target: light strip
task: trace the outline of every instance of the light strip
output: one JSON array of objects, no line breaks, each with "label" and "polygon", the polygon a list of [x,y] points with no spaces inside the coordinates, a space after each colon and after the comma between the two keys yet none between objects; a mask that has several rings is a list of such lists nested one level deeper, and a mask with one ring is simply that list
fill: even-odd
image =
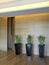
[{"label": "light strip", "polygon": [[23,5],[19,6],[12,7],[4,8],[0,9],[0,13],[10,12],[14,11],[18,11],[30,9],[40,8],[45,7],[49,7],[49,1],[45,2],[43,2],[32,4]]}]

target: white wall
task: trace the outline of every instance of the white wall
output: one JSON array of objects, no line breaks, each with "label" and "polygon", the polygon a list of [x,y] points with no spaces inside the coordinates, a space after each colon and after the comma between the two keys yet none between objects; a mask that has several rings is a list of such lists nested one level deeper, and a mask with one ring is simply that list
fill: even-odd
[{"label": "white wall", "polygon": [[26,52],[25,44],[27,43],[26,39],[28,34],[32,35],[33,39],[32,37],[33,42],[32,42],[34,46],[34,51],[32,52],[36,55],[38,55],[38,46],[39,42],[37,37],[40,35],[40,34],[45,36],[46,37],[45,42],[45,55],[49,56],[49,15],[43,15],[45,14],[41,15],[37,15],[35,16],[33,15],[23,16],[19,16],[17,17],[16,15],[15,19],[16,23],[15,21],[15,35],[20,35],[22,39],[23,48],[21,49],[23,49],[23,53],[27,53]]},{"label": "white wall", "polygon": [[8,51],[7,50],[7,18],[0,18],[0,50]]}]

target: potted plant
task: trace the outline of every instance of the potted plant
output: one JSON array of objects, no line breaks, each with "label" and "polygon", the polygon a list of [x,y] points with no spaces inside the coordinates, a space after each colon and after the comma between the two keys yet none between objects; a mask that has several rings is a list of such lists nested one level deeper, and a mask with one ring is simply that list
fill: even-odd
[{"label": "potted plant", "polygon": [[16,36],[16,40],[15,47],[15,51],[16,55],[22,54],[21,53],[21,47],[20,38],[17,34]]},{"label": "potted plant", "polygon": [[45,43],[44,45],[45,37],[41,35],[38,37],[38,39],[40,44],[39,45],[39,56],[40,58],[44,58],[44,49]]},{"label": "potted plant", "polygon": [[31,35],[28,35],[27,40],[26,48],[26,52],[27,56],[31,56],[32,47],[31,40],[32,39]]}]

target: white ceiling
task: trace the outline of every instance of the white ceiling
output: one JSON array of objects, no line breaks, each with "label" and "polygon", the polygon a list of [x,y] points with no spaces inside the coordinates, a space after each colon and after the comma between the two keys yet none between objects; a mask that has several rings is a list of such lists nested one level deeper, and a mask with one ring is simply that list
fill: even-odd
[{"label": "white ceiling", "polygon": [[0,0],[0,3],[5,3],[14,1],[16,0]]},{"label": "white ceiling", "polygon": [[[34,8],[30,9],[23,10],[17,11],[15,10],[14,12],[14,10],[7,12],[0,13],[0,17],[9,16],[24,15],[25,14],[31,14],[44,13],[49,13],[49,5],[47,3],[48,6],[41,7],[33,9]],[[49,4],[49,1],[47,0],[1,0],[0,3],[0,10],[3,9],[4,9],[3,11],[6,9],[4,8],[8,8],[17,6],[22,6],[28,4],[26,5],[30,4],[33,4],[34,2],[34,4],[42,2],[44,2],[48,1]],[[15,8],[16,9],[19,7]],[[44,3],[44,5],[45,5],[45,4]],[[20,9],[21,9],[21,8],[20,7]],[[9,10],[10,9],[8,9],[8,10]]]},{"label": "white ceiling", "polygon": [[[49,0],[0,0],[0,8],[4,8],[16,6],[24,5],[28,4],[32,4],[36,3],[45,2]],[[5,2],[6,2],[6,3],[5,4]]]}]

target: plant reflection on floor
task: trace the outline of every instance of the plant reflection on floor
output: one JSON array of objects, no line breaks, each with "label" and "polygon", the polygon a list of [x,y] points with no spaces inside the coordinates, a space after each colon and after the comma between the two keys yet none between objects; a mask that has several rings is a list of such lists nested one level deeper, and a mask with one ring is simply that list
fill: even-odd
[{"label": "plant reflection on floor", "polygon": [[[44,58],[39,58],[39,65],[45,65],[44,62],[45,64],[44,59]],[[31,63],[31,57],[29,56],[27,56],[28,65],[32,64]]]},{"label": "plant reflection on floor", "polygon": [[28,65],[30,65],[31,61],[31,56],[27,56]]},{"label": "plant reflection on floor", "polygon": [[40,58],[39,61],[40,65],[45,65],[44,62],[44,58]]}]

